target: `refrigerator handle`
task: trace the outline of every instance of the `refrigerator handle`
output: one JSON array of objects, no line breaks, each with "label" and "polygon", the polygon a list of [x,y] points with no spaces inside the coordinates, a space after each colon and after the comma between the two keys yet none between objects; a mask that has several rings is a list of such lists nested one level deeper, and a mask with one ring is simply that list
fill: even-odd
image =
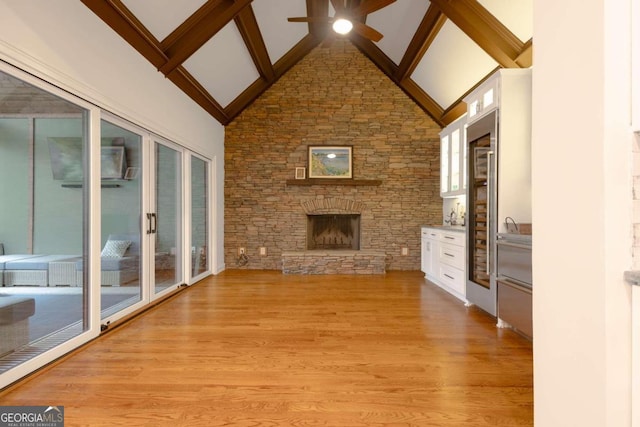
[{"label": "refrigerator handle", "polygon": [[486,252],[487,256],[486,269],[486,274],[491,275],[491,251],[492,249],[491,244],[492,240],[491,237],[493,232],[492,227],[492,215],[493,211],[492,207],[493,197],[493,169],[491,160],[494,153],[493,151],[487,151],[487,219],[487,223],[486,227],[487,231],[487,247]]}]

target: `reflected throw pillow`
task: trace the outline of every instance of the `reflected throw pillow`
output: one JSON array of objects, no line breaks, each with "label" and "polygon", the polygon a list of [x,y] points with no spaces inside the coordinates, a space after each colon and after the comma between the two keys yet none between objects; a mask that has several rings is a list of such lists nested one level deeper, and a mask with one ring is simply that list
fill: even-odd
[{"label": "reflected throw pillow", "polygon": [[130,245],[132,241],[120,240],[108,240],[105,245],[101,253],[101,257],[119,258],[123,257],[127,249]]}]

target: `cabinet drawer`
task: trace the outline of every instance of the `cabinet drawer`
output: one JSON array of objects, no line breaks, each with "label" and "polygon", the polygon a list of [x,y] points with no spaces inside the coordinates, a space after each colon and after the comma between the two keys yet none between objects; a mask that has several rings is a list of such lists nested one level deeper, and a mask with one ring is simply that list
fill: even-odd
[{"label": "cabinet drawer", "polygon": [[423,238],[438,239],[440,238],[440,231],[438,230],[433,229],[429,228],[422,228],[421,231],[421,235]]},{"label": "cabinet drawer", "polygon": [[447,265],[440,265],[439,270],[438,278],[441,283],[461,295],[465,295],[465,280],[463,270],[460,270]]},{"label": "cabinet drawer", "polygon": [[439,249],[439,261],[444,264],[451,266],[455,268],[463,270],[465,265],[465,259],[464,248],[460,246],[455,246],[451,244],[447,243],[441,243]]},{"label": "cabinet drawer", "polygon": [[512,284],[506,281],[498,280],[497,296],[498,310],[498,317],[511,325],[529,338],[533,338],[532,319],[532,291],[524,287]]},{"label": "cabinet drawer", "polygon": [[440,241],[446,243],[459,246],[464,246],[465,240],[465,234],[462,232],[442,232],[440,235]]}]

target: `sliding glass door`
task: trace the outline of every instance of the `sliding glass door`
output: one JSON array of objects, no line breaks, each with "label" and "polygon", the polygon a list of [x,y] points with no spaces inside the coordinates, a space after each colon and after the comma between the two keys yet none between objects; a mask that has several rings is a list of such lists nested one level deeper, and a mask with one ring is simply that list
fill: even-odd
[{"label": "sliding glass door", "polygon": [[101,121],[101,201],[101,318],[105,325],[170,291],[177,289],[177,285],[183,283],[182,249],[183,205],[182,152],[178,147],[154,137],[136,127],[115,119]]},{"label": "sliding glass door", "polygon": [[183,251],[183,190],[182,165],[183,159],[182,150],[167,142],[156,137],[153,143],[152,162],[153,187],[151,204],[152,209],[147,215],[147,234],[150,239],[150,244],[153,249],[153,294],[157,295],[174,286],[183,283],[182,255]]},{"label": "sliding glass door", "polygon": [[90,330],[90,289],[82,284],[82,264],[86,261],[88,236],[89,130],[90,106],[54,88],[40,89],[32,76],[24,75],[19,79],[0,70],[0,198],[0,386],[17,378],[21,374],[14,368],[37,363],[32,361],[55,348],[69,346],[85,339],[79,336]]},{"label": "sliding glass door", "polygon": [[113,322],[176,290],[184,284],[190,284],[210,273],[210,231],[209,220],[210,162],[181,147],[23,73],[20,79],[5,73],[0,61],[0,154],[0,389],[92,339]]},{"label": "sliding glass door", "polygon": [[101,120],[101,142],[100,146],[101,162],[101,245],[100,268],[101,319],[112,319],[113,314],[131,311],[132,306],[143,300],[142,251],[141,215],[142,211],[142,181],[140,173],[142,158],[143,136],[136,128],[124,123]]},{"label": "sliding glass door", "polygon": [[209,196],[209,162],[193,154],[190,157],[191,183],[190,187],[191,193],[191,201],[190,205],[191,211],[191,244],[192,252],[190,274],[192,280],[209,271],[209,252],[208,247],[209,237]]}]

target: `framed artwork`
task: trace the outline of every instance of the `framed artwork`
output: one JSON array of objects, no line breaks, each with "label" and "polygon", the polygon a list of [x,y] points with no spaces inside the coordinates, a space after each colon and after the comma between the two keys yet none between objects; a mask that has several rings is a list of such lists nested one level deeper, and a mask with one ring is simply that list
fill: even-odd
[{"label": "framed artwork", "polygon": [[[83,139],[80,137],[49,137],[48,140],[50,159],[53,179],[70,182],[82,181],[84,176],[83,171],[83,161],[84,151]],[[101,145],[101,177],[103,180],[108,179],[122,179],[127,168],[126,155],[125,146]],[[102,144],[116,142],[121,138],[106,139],[102,138]]]},{"label": "framed artwork", "polygon": [[306,169],[303,167],[296,167],[295,170],[295,179],[305,179],[306,175]]},{"label": "framed artwork", "polygon": [[308,170],[309,178],[317,178],[340,179],[352,178],[352,146],[309,146],[308,161]]}]

